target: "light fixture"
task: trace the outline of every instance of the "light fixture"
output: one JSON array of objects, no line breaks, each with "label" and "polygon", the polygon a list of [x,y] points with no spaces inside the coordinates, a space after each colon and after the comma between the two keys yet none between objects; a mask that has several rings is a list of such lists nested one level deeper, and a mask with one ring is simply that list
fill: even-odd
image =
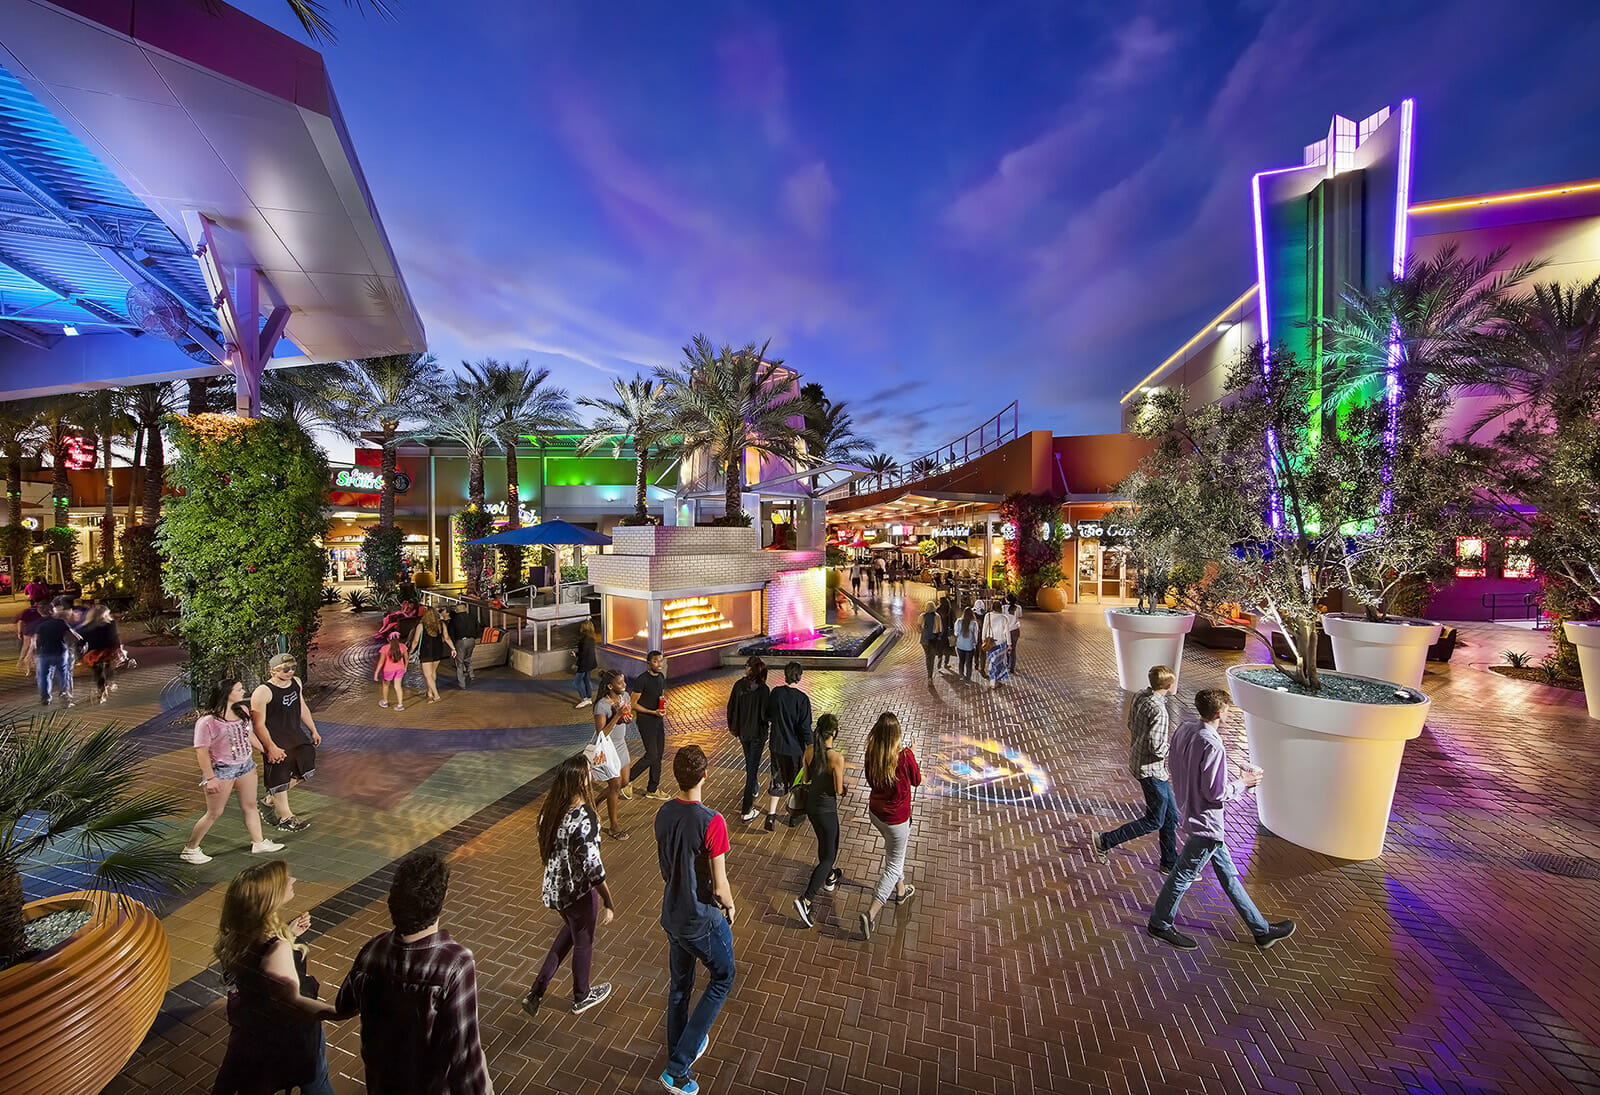
[{"label": "light fixture", "polygon": [[1233,327],[1234,323],[1230,321],[1223,321],[1216,324],[1215,329],[1218,334],[1225,333]]},{"label": "light fixture", "polygon": [[79,331],[76,326],[68,324],[69,325],[63,325],[62,332],[64,336],[74,337],[79,335]]}]

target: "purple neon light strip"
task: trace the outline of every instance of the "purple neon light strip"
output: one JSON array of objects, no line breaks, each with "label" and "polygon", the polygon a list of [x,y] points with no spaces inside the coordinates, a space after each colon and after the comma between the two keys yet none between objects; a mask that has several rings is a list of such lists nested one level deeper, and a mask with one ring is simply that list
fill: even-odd
[{"label": "purple neon light strip", "polygon": [[[1252,177],[1252,191],[1256,260],[1258,279],[1258,307],[1263,347],[1263,372],[1270,377],[1270,324],[1268,308],[1264,223],[1261,190],[1261,179],[1266,176],[1304,169],[1306,165],[1259,172]],[[1275,530],[1282,528],[1282,507],[1275,484],[1269,494],[1269,515],[1272,526]],[[1275,430],[1269,427],[1267,439],[1269,460],[1279,459],[1279,448]]]},{"label": "purple neon light strip", "polygon": [[[1400,113],[1399,157],[1392,270],[1395,280],[1403,279],[1406,271],[1406,253],[1408,245],[1408,222],[1410,199],[1414,126],[1414,99],[1408,98],[1401,102]],[[1386,484],[1382,502],[1382,510],[1388,513],[1392,504],[1392,488],[1387,485],[1392,473],[1392,458],[1397,439],[1397,420],[1400,391],[1400,334],[1397,321],[1393,326],[1388,354],[1385,396],[1388,410],[1384,478]]]}]

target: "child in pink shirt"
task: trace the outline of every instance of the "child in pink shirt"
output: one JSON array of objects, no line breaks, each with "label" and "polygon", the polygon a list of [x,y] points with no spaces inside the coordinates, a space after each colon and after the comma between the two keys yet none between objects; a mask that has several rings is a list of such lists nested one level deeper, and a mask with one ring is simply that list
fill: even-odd
[{"label": "child in pink shirt", "polygon": [[400,632],[390,631],[386,645],[381,648],[374,672],[374,680],[380,682],[380,707],[385,708],[389,707],[388,694],[389,685],[393,685],[395,696],[395,710],[404,710],[402,686],[402,681],[407,668],[407,650],[400,640]]}]

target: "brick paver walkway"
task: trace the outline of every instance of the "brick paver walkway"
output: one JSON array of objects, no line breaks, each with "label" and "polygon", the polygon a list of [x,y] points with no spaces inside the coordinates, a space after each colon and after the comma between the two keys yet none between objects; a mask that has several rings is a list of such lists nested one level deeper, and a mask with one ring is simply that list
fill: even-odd
[{"label": "brick paver walkway", "polygon": [[[1124,697],[1115,689],[1110,640],[1096,607],[1027,616],[1018,678],[997,694],[946,676],[926,682],[919,648],[904,641],[870,674],[807,672],[815,709],[839,712],[855,788],[864,733],[881,710],[899,712],[930,775],[993,741],[1038,775],[1039,793],[1020,779],[982,798],[933,778],[916,805],[908,876],[919,892],[909,907],[886,912],[870,944],[855,929],[882,858],[858,788],[843,802],[843,884],[817,901],[818,928],[804,930],[789,908],[814,859],[808,826],[767,834],[734,821],[729,867],[742,917],[734,932],[739,978],[696,1073],[707,1093],[926,1092],[1600,1092],[1600,953],[1589,925],[1600,894],[1600,747],[1580,697],[1486,673],[1506,636],[1478,627],[1449,667],[1431,667],[1424,686],[1436,699],[1429,728],[1407,748],[1387,853],[1380,861],[1347,864],[1299,849],[1257,828],[1250,800],[1229,810],[1231,844],[1254,898],[1269,917],[1295,917],[1300,932],[1271,952],[1258,952],[1208,875],[1187,898],[1179,920],[1202,944],[1180,954],[1142,933],[1158,885],[1153,838],[1123,847],[1105,869],[1084,854],[1087,837],[1141,812],[1140,792],[1125,773]],[[579,1018],[552,1007],[531,1022],[516,1007],[560,922],[539,905],[535,820],[547,770],[583,740],[585,724],[561,684],[491,673],[480,691],[381,713],[363,684],[371,669],[345,645],[376,622],[334,612],[322,638],[333,686],[317,710],[327,740],[315,790],[294,792],[315,827],[286,840],[314,921],[312,968],[332,992],[362,941],[389,926],[383,900],[391,862],[418,845],[449,851],[456,872],[445,924],[477,954],[484,1040],[498,1093],[657,1091],[667,970],[648,800],[623,805],[634,840],[604,845],[619,916],[597,941],[596,977],[616,986],[611,1001]],[[174,987],[156,1030],[110,1091],[166,1094],[208,1091],[227,1033],[215,976],[204,968],[223,883],[246,862],[237,812],[228,813],[205,844],[216,859],[164,912],[175,946]],[[696,741],[714,756],[707,801],[727,814],[737,806],[740,756],[721,719],[730,673],[673,684],[669,748]],[[192,789],[195,777],[186,728],[161,709],[172,663],[139,668],[106,712],[129,720],[156,781]],[[328,1025],[336,1091],[362,1091],[356,1024]],[[1180,690],[1187,702],[1241,656],[1189,649]],[[1232,726],[1230,743],[1243,756],[1243,726]]]}]

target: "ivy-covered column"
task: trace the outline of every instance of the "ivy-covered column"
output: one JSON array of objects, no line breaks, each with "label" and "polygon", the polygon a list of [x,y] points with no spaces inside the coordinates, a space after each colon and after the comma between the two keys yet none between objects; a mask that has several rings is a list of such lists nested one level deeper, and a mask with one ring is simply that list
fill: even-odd
[{"label": "ivy-covered column", "polygon": [[324,453],[299,426],[277,420],[203,414],[174,418],[170,436],[179,456],[166,473],[178,494],[167,503],[158,533],[166,591],[179,601],[181,634],[188,652],[191,690],[200,696],[225,675],[254,682],[263,673],[266,659],[282,645],[299,660],[302,678],[310,677],[309,650],[317,627],[325,560],[318,541],[327,527],[329,467]]}]

